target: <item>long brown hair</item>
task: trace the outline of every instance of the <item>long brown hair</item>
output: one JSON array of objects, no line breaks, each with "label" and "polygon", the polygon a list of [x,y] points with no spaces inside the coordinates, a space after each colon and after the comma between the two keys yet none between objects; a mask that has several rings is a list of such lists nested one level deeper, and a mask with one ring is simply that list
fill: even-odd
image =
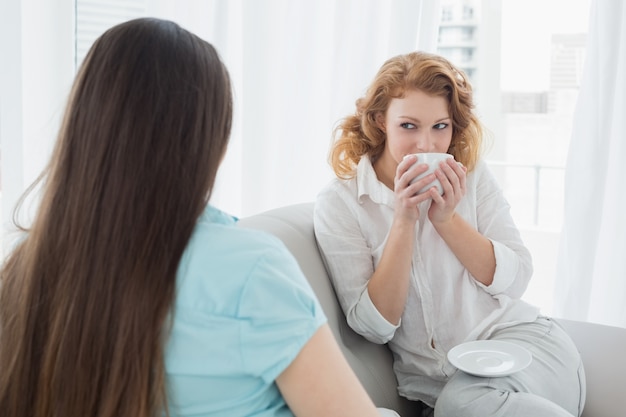
[{"label": "long brown hair", "polygon": [[379,70],[364,96],[356,101],[356,112],[340,121],[334,132],[334,140],[328,160],[338,178],[350,178],[354,176],[356,166],[363,155],[369,155],[373,162],[384,150],[386,135],[378,126],[375,119],[379,113],[385,114],[392,99],[402,97],[407,90],[416,89],[431,95],[441,96],[447,98],[453,131],[451,144],[447,152],[453,155],[457,161],[461,162],[471,171],[474,167],[480,155],[483,134],[482,127],[473,110],[472,88],[465,74],[441,56],[422,52],[414,52],[400,55],[387,60]]},{"label": "long brown hair", "polygon": [[167,412],[166,382],[164,375],[164,343],[168,334],[168,319],[174,299],[177,268],[197,220],[209,198],[230,133],[232,114],[231,86],[228,73],[214,47],[170,21],[146,18],[126,22],[110,29],[95,42],[76,77],[54,152],[43,179],[43,194],[35,220],[2,269],[0,295],[0,416],[5,417],[148,417]]}]

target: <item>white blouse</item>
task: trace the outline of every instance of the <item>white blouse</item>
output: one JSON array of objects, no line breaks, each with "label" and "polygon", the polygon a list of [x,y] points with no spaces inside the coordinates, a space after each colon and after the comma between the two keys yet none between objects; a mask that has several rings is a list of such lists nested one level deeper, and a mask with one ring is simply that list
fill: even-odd
[{"label": "white blouse", "polygon": [[394,213],[394,193],[378,180],[369,158],[363,157],[357,167],[357,175],[349,180],[334,179],[319,193],[315,206],[314,218],[315,234],[348,323],[357,332],[374,343],[388,343],[394,354],[394,369],[398,378],[400,394],[412,400],[421,400],[432,406],[446,381],[457,370],[448,361],[446,355],[451,348],[462,342],[488,338],[494,330],[517,323],[534,321],[539,313],[538,309],[520,300],[532,275],[532,259],[510,214],[510,207],[494,177],[482,161],[467,175],[466,194],[455,211],[492,242],[496,260],[496,270],[492,285],[485,286],[473,278],[437,233],[427,216],[430,200],[420,204],[420,219],[415,225],[417,242],[414,248],[408,297],[400,323],[396,326],[386,320],[378,311],[369,296],[366,286],[381,258]]}]

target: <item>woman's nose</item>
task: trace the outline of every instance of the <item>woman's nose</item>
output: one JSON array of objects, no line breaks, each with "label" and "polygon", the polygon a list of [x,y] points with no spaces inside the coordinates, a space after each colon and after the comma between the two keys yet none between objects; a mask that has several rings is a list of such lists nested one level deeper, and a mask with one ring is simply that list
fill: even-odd
[{"label": "woman's nose", "polygon": [[417,150],[416,154],[417,153],[423,153],[432,151],[432,141],[429,132],[420,132],[416,135],[415,146]]}]

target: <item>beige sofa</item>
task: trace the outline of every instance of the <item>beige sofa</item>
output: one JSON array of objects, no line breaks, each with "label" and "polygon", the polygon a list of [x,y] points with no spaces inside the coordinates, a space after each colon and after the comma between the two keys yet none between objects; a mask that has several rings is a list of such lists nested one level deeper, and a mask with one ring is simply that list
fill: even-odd
[{"label": "beige sofa", "polygon": [[[279,208],[241,219],[240,226],[266,231],[280,238],[294,255],[320,301],[333,331],[348,361],[377,406],[395,409],[403,417],[420,416],[420,404],[409,401],[397,395],[395,377],[392,370],[392,356],[386,345],[377,345],[369,342],[352,331],[346,324],[344,315],[339,305],[318,250],[313,231],[313,203],[304,203]],[[588,387],[586,404],[583,417],[626,417],[626,329],[566,320],[559,320],[570,334],[581,352],[586,369]]]}]

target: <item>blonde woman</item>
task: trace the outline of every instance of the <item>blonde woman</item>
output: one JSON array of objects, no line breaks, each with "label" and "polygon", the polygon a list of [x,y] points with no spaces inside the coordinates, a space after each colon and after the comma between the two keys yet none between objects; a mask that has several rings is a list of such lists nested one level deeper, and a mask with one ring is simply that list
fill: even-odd
[{"label": "blonde woman", "polygon": [[[315,234],[330,271],[334,285],[350,327],[374,343],[387,343],[394,353],[400,395],[432,407],[436,417],[543,416],[568,417],[581,415],[585,396],[584,372],[579,354],[569,337],[552,319],[540,315],[539,310],[520,299],[532,275],[531,258],[510,215],[509,206],[492,174],[480,157],[482,128],[473,110],[471,86],[463,72],[438,55],[416,52],[389,59],[380,69],[366,93],[356,104],[356,112],[341,121],[329,158],[337,177],[319,194],[315,208]],[[486,339],[508,341],[526,348],[533,356],[532,364],[522,371],[499,378],[476,377],[457,370],[447,359],[447,352],[463,342]],[[416,164],[415,153],[447,153],[453,156],[421,180],[411,181],[427,170],[426,164]],[[442,184],[442,195],[434,186],[419,194],[418,191],[436,179]]]}]

